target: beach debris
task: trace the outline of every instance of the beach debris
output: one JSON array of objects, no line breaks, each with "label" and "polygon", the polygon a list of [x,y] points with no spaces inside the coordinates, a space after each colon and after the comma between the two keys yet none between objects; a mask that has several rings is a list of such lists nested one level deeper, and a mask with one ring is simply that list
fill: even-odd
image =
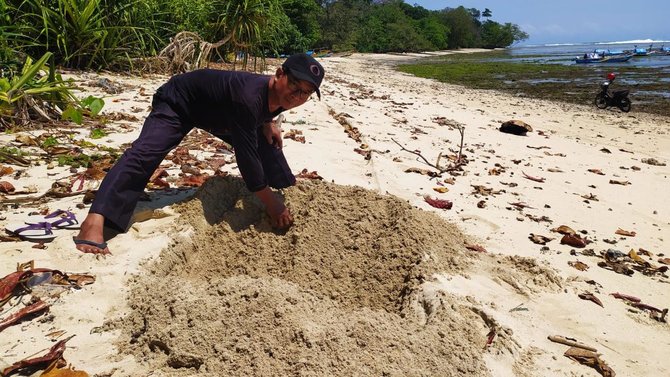
[{"label": "beach debris", "polygon": [[631,184],[631,182],[627,181],[615,180],[611,179],[609,182],[610,184],[614,184],[626,186]]},{"label": "beach debris", "polygon": [[630,276],[634,274],[634,271],[627,266],[623,263],[608,261],[602,261],[597,263],[599,267],[613,271],[617,273]]},{"label": "beach debris", "polygon": [[652,265],[647,261],[646,261],[639,256],[637,252],[633,249],[631,249],[628,254],[628,255],[631,259],[637,263],[646,267],[650,267]]},{"label": "beach debris", "polygon": [[497,332],[495,327],[491,327],[489,332],[487,335],[487,340],[485,344],[484,349],[485,349],[492,344]]},{"label": "beach debris", "polygon": [[575,235],[578,233],[577,232],[573,230],[573,229],[566,225],[560,225],[559,227],[550,229],[552,232],[556,232],[565,235],[567,234],[571,235]]},{"label": "beach debris", "polygon": [[291,139],[298,142],[302,143],[306,143],[306,139],[301,130],[294,129],[290,129],[289,131],[284,134],[283,138],[286,139]]},{"label": "beach debris", "polygon": [[477,207],[480,208],[485,208],[487,204],[486,200],[480,200],[479,202],[478,200]]},{"label": "beach debris", "polygon": [[609,294],[616,298],[631,302],[641,302],[641,299],[634,296],[629,295],[616,292]]},{"label": "beach debris", "polygon": [[445,193],[449,191],[449,189],[445,187],[434,187],[433,190],[439,193]]},{"label": "beach debris", "polygon": [[564,171],[559,168],[548,168],[547,171],[554,173],[563,173]]},{"label": "beach debris", "polygon": [[436,177],[440,174],[431,170],[412,167],[407,169],[403,172],[410,173],[416,173],[432,177]]},{"label": "beach debris", "polygon": [[557,152],[558,153],[553,153],[546,151],[544,151],[543,154],[547,156],[551,156],[566,157],[567,155],[563,153]]},{"label": "beach debris", "polygon": [[533,242],[533,243],[541,245],[546,245],[546,243],[551,241],[555,238],[550,238],[545,236],[539,235],[532,233],[531,232],[528,238]]},{"label": "beach debris", "polygon": [[619,228],[615,231],[615,234],[625,236],[632,237],[636,236],[636,232],[634,231],[629,231]]},{"label": "beach debris", "polygon": [[430,162],[423,156],[419,150],[410,150],[391,137],[391,140],[398,145],[402,150],[415,155],[422,159],[426,165],[430,166],[438,171],[438,175],[445,172],[453,172],[461,170],[461,166],[466,165],[468,161],[466,156],[462,154],[464,139],[464,133],[465,127],[463,126],[458,129],[461,135],[461,141],[460,148],[457,155],[453,156],[449,155],[445,156],[448,160],[453,162],[444,167],[440,166],[440,161],[443,156],[442,152],[439,153],[435,163],[434,164]]},{"label": "beach debris", "polygon": [[648,310],[650,313],[650,317],[660,322],[666,322],[666,317],[669,309],[660,309],[650,305],[642,303],[640,298],[633,296],[616,292],[609,294],[614,297],[625,301],[629,305],[642,310]]},{"label": "beach debris", "polygon": [[670,258],[659,258],[658,260],[658,264],[659,263],[667,265],[670,265]]},{"label": "beach debris", "polygon": [[509,312],[524,311],[529,311],[529,309],[523,306],[524,304],[522,303],[509,310]]},{"label": "beach debris", "polygon": [[453,204],[451,201],[443,199],[431,198],[431,197],[427,195],[423,197],[425,201],[426,202],[433,207],[441,209],[445,209],[448,210],[452,208]]},{"label": "beach debris", "polygon": [[11,194],[15,192],[16,191],[15,188],[10,182],[6,181],[0,181],[0,193],[7,194]]},{"label": "beach debris", "polygon": [[483,246],[476,244],[471,244],[466,241],[465,244],[466,249],[482,253],[486,253],[487,251]]},{"label": "beach debris", "polygon": [[499,127],[500,132],[512,134],[520,136],[525,136],[529,132],[533,131],[532,127],[526,123],[520,120],[510,120],[501,124],[500,129]]},{"label": "beach debris", "polygon": [[650,312],[650,317],[656,321],[666,323],[666,318],[669,310],[668,308],[662,309],[657,308],[653,306],[639,302],[627,302],[629,305],[642,310],[646,310]]},{"label": "beach debris", "polygon": [[50,284],[64,286],[70,286],[78,288],[92,283],[96,280],[92,275],[84,274],[67,274],[60,271],[47,268],[34,268],[34,260],[17,265],[17,270],[0,279],[0,308],[10,299],[15,296],[20,296],[30,291],[39,285]]},{"label": "beach debris", "polygon": [[0,150],[0,161],[6,163],[15,165],[23,167],[28,167],[32,164],[31,163],[30,161],[18,155],[7,152]]},{"label": "beach debris", "polygon": [[607,148],[603,148],[599,150],[604,153],[611,154],[612,152]]},{"label": "beach debris", "polygon": [[564,234],[560,241],[560,244],[566,244],[573,247],[580,248],[584,248],[590,242],[585,238],[583,238],[576,234]]},{"label": "beach debris", "polygon": [[588,195],[584,194],[585,195],[581,195],[581,197],[587,200],[595,201],[599,201],[599,200],[595,194],[589,193]]},{"label": "beach debris", "polygon": [[562,336],[558,335],[551,335],[547,338],[554,342],[570,346],[571,347],[582,348],[580,349],[588,350],[593,352],[597,352],[597,349],[579,342],[575,339]]},{"label": "beach debris", "polygon": [[13,168],[8,166],[4,166],[0,165],[0,177],[6,175],[8,175],[14,173],[14,169]]},{"label": "beach debris", "polygon": [[203,185],[206,180],[210,178],[209,174],[203,173],[205,174],[189,174],[181,176],[178,180],[173,183],[179,187],[199,187]]},{"label": "beach debris", "polygon": [[526,145],[527,148],[540,150],[543,149],[551,149],[551,147],[547,146],[539,146],[535,147],[537,146]]},{"label": "beach debris", "polygon": [[640,161],[643,163],[655,166],[666,166],[666,163],[661,162],[654,158],[644,158]]},{"label": "beach debris", "polygon": [[590,267],[586,264],[580,261],[568,261],[568,265],[580,271],[587,271],[589,268]]},{"label": "beach debris", "polygon": [[605,173],[604,173],[599,169],[591,168],[593,169],[588,169],[589,172],[599,175],[605,175]]},{"label": "beach debris", "polygon": [[522,171],[523,175],[523,177],[532,181],[543,183],[545,182],[545,178],[539,177],[531,176]]},{"label": "beach debris", "polygon": [[88,86],[101,88],[105,93],[110,94],[119,94],[123,92],[128,86],[123,84],[118,83],[107,78],[99,78],[101,79],[91,81],[87,83]]},{"label": "beach debris", "polygon": [[583,365],[585,365],[595,369],[597,371],[604,377],[615,377],[616,373],[600,358],[600,355],[593,351],[576,347],[572,347],[563,354],[567,357]]},{"label": "beach debris", "polygon": [[21,371],[29,369],[41,369],[52,364],[57,361],[61,361],[64,366],[63,354],[66,348],[66,342],[70,340],[74,335],[55,343],[44,356],[35,357],[30,359],[24,359],[19,361],[4,369],[1,374],[4,377],[6,377]]},{"label": "beach debris", "polygon": [[323,180],[323,176],[322,178],[316,171],[309,172],[308,169],[304,168],[305,169],[302,169],[300,173],[296,174],[296,178],[308,179],[319,180]]},{"label": "beach debris", "polygon": [[37,301],[26,306],[14,313],[3,319],[0,319],[0,332],[6,328],[19,322],[28,316],[33,315],[38,313],[42,314],[48,311],[49,306],[50,305],[40,299],[37,299]]},{"label": "beach debris", "polygon": [[471,185],[472,188],[473,186],[473,192],[472,190],[471,195],[494,196],[505,192],[505,190],[495,190],[491,188],[481,185]]},{"label": "beach debris", "polygon": [[531,206],[524,202],[516,202],[512,203],[508,203],[511,205],[519,209],[530,208],[530,209],[534,209],[535,208]]},{"label": "beach debris", "polygon": [[354,148],[354,151],[359,154],[363,156],[364,156],[365,160],[370,160],[372,155],[372,150],[363,149],[359,148]]},{"label": "beach debris", "polygon": [[59,362],[57,361],[49,366],[39,377],[89,377],[89,374],[83,371],[79,371],[74,369],[70,366],[71,367],[62,367],[58,366]]},{"label": "beach debris", "polygon": [[169,173],[163,168],[157,168],[154,172],[150,178],[149,182],[146,187],[152,190],[159,190],[169,188],[170,184],[162,178],[169,176]]},{"label": "beach debris", "polygon": [[535,222],[539,222],[538,223],[542,222],[553,223],[553,220],[552,220],[547,216],[544,215],[539,217],[535,216],[532,214],[527,213],[525,216]]},{"label": "beach debris", "polygon": [[352,139],[361,144],[361,137],[362,135],[358,128],[352,125],[349,119],[354,117],[346,113],[342,112],[334,115],[334,119],[338,121],[344,128],[345,133]]},{"label": "beach debris", "polygon": [[578,294],[578,297],[583,300],[589,300],[602,307],[604,307],[600,299],[596,297],[593,293],[586,291],[585,292]]}]

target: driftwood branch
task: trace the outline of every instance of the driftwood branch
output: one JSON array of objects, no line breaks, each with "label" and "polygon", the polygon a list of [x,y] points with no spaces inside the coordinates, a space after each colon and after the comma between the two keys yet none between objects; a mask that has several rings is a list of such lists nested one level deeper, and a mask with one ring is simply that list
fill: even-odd
[{"label": "driftwood branch", "polygon": [[460,126],[458,128],[461,135],[460,149],[458,154],[456,163],[450,165],[446,167],[440,167],[440,161],[442,157],[442,153],[439,154],[435,165],[430,162],[419,152],[408,149],[393,138],[390,139],[395,143],[404,151],[408,152],[417,156],[425,162],[429,166],[435,169],[440,173],[458,170],[465,163],[462,159],[462,152],[464,140],[464,127]]},{"label": "driftwood branch", "polygon": [[584,349],[595,352],[597,352],[597,349],[593,347],[580,343],[562,336],[556,335],[551,335],[553,336],[548,336],[548,339],[554,342],[555,342],[570,346]]}]

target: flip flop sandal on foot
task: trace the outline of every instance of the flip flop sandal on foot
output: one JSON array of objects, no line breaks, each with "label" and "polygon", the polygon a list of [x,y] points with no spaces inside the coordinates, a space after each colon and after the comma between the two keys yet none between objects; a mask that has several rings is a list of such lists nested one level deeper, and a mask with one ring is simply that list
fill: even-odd
[{"label": "flip flop sandal on foot", "polygon": [[56,238],[56,235],[53,233],[51,224],[47,222],[40,222],[42,223],[30,224],[10,224],[5,227],[6,230],[11,233],[17,235],[24,240],[36,242],[49,242]]},{"label": "flip flop sandal on foot", "polygon": [[25,221],[26,224],[35,224],[45,222],[49,223],[52,227],[60,229],[80,229],[80,225],[76,217],[72,212],[65,210],[60,210],[60,209],[44,216],[40,215],[33,215],[28,217],[28,220]]},{"label": "flip flop sandal on foot", "polygon": [[108,245],[107,244],[106,242],[98,243],[93,241],[82,239],[78,239],[74,237],[73,238],[73,242],[77,245],[86,245],[95,247],[101,250],[101,252],[106,249]]}]

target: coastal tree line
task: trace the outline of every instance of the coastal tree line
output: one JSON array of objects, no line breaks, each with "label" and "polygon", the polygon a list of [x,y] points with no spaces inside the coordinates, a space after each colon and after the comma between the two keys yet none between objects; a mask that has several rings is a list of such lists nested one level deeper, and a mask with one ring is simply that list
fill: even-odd
[{"label": "coastal tree line", "polygon": [[411,52],[474,47],[492,48],[506,47],[529,36],[513,23],[502,24],[492,20],[492,11],[461,7],[430,10],[397,0],[87,0],[0,0],[0,61],[5,67],[20,63],[28,56],[39,58],[49,51],[55,64],[72,68],[107,69],[125,65],[133,59],[156,55],[180,31],[194,32],[205,41],[223,43],[217,44],[217,55],[223,59],[241,54],[264,57],[307,51]]}]

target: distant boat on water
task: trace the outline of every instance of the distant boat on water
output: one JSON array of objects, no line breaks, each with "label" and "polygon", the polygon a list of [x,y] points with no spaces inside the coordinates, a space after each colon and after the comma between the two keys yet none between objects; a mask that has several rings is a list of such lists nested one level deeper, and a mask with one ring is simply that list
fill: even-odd
[{"label": "distant boat on water", "polygon": [[625,62],[631,59],[633,55],[624,53],[618,54],[612,54],[606,55],[600,54],[596,52],[586,53],[581,57],[577,57],[574,59],[577,64],[603,63],[614,63]]}]

